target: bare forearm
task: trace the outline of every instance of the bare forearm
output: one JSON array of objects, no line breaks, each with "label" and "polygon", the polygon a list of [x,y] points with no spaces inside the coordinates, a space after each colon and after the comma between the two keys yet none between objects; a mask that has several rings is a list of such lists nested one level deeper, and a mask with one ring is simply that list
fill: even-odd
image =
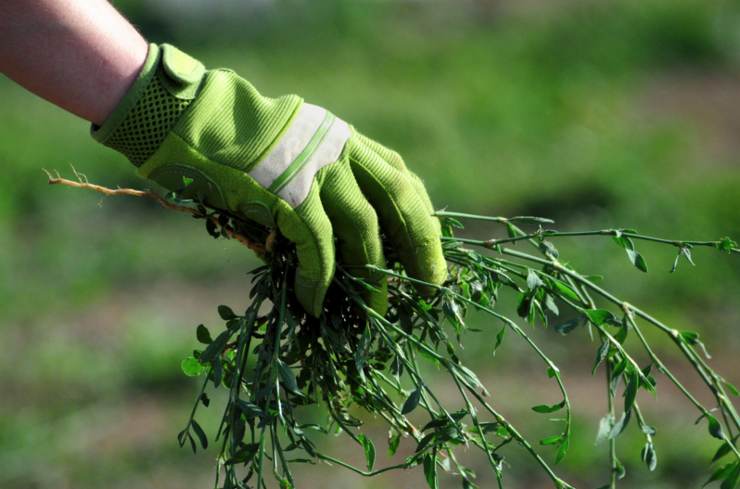
[{"label": "bare forearm", "polygon": [[0,5],[0,71],[27,89],[57,105],[93,123],[101,124],[114,108],[134,81],[146,57],[148,43],[106,0],[1,0]]}]

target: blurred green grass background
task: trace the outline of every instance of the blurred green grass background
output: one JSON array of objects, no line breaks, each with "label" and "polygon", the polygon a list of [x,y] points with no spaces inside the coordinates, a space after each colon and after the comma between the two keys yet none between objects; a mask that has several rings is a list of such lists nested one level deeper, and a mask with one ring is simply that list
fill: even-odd
[{"label": "blurred green grass background", "polygon": [[[620,2],[527,0],[353,1],[147,2],[130,0],[115,2],[152,41],[173,43],[213,66],[231,66],[270,96],[293,91],[338,113],[368,135],[399,151],[424,179],[437,206],[467,212],[501,215],[534,214],[554,218],[561,230],[623,226],[666,237],[709,239],[740,236],[740,3],[735,1],[629,0]],[[194,456],[176,446],[175,435],[186,419],[196,386],[179,372],[179,360],[193,348],[196,323],[217,324],[215,306],[224,302],[236,308],[248,304],[246,274],[257,262],[236,243],[212,240],[197,222],[134,199],[104,199],[82,191],[46,186],[42,167],[70,174],[69,164],[101,185],[147,187],[123,158],[91,141],[87,125],[0,77],[0,343],[5,347],[0,359],[0,487],[10,489],[120,487],[159,488],[210,487],[214,452]],[[583,270],[606,275],[608,286],[681,329],[699,329],[714,355],[713,362],[734,382],[739,383],[740,262],[710,250],[694,252],[697,267],[683,266],[671,276],[672,253],[652,246],[640,246],[652,270],[647,276],[634,269],[613,242],[596,239],[562,241],[561,251]],[[689,406],[660,377],[658,398],[643,400],[657,425],[658,471],[648,474],[639,461],[639,435],[632,433],[622,447],[630,478],[624,487],[681,488],[698,486],[713,451]],[[533,333],[563,365],[577,411],[576,444],[560,469],[581,487],[596,487],[606,481],[606,446],[593,446],[597,423],[605,408],[602,377],[588,374],[595,347],[581,332],[564,338],[540,329]],[[526,414],[529,406],[555,398],[542,370],[511,337],[494,360],[490,353],[495,329],[471,340],[465,356],[492,388],[493,399],[534,438],[548,433],[540,418]],[[414,488],[424,485],[419,470],[365,481],[338,468],[316,466],[302,469],[303,487]],[[510,488],[547,487],[541,476],[513,452]],[[470,463],[481,471],[482,487],[492,487],[483,459]],[[335,454],[348,452],[347,440],[337,439],[328,444]],[[469,232],[484,238],[500,230],[478,226]],[[371,432],[381,445],[384,432],[371,420]],[[670,346],[656,337],[658,348],[671,358]],[[680,358],[669,362],[681,371]],[[686,383],[700,387],[690,374]],[[446,479],[442,487],[458,487]]]}]

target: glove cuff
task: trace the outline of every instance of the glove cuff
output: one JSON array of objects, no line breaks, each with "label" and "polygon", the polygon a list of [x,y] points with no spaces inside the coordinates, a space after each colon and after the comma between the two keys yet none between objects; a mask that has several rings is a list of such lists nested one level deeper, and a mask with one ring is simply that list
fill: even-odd
[{"label": "glove cuff", "polygon": [[205,72],[204,66],[198,61],[167,43],[161,46],[150,44],[146,60],[135,82],[112,113],[101,126],[92,125],[91,134],[97,141],[122,153],[137,167],[143,164],[157,149],[198,92]]}]

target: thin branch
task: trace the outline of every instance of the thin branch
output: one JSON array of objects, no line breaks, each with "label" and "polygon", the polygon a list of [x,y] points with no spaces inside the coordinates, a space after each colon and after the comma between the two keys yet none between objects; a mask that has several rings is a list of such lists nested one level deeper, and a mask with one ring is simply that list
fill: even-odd
[{"label": "thin branch", "polygon": [[[617,236],[618,233],[625,237],[671,245],[680,248],[698,246],[720,248],[725,240],[673,240],[616,229],[610,229],[586,231],[563,232],[547,229],[543,229],[533,233],[517,236],[505,238],[493,238],[485,240],[457,237],[443,237],[443,241],[456,241],[468,244],[477,245],[486,248],[493,249],[503,244],[508,244],[526,240],[534,239],[562,237],[608,236]],[[740,253],[740,248],[731,246],[725,250],[730,253]],[[497,221],[497,219],[490,219]]]},{"label": "thin branch", "polygon": [[[100,185],[89,183],[86,176],[79,173],[73,168],[74,173],[78,180],[72,180],[61,177],[58,173],[53,174],[44,169],[48,177],[48,185],[59,185],[90,190],[106,196],[128,196],[148,199],[155,202],[164,208],[189,214],[195,217],[201,217],[215,224],[219,223],[214,216],[202,216],[196,208],[178,204],[169,201],[157,193],[149,190],[140,190],[129,188],[119,188],[113,189]],[[265,244],[256,243],[229,226],[222,226],[229,238],[237,240],[251,250],[261,255],[272,249],[272,245],[275,238],[274,233],[270,233]]]}]

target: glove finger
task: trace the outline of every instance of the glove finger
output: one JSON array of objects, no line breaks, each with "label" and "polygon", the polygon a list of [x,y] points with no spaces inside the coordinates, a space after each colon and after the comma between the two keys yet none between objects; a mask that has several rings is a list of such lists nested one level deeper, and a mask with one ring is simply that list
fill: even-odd
[{"label": "glove finger", "polygon": [[398,152],[390,149],[360,133],[355,132],[358,140],[362,145],[378,154],[385,161],[396,169],[402,171],[407,171],[407,169],[403,159]]},{"label": "glove finger", "polygon": [[[423,183],[421,179],[414,173],[408,170],[408,174],[419,196],[424,203],[425,207],[430,214],[434,215],[435,211],[434,207]],[[439,219],[435,217],[434,221],[440,226]]]},{"label": "glove finger", "polygon": [[432,215],[424,198],[420,197],[417,185],[409,172],[398,170],[388,163],[374,151],[357,141],[350,148],[350,162],[353,173],[362,190],[378,214],[381,226],[397,249],[402,263],[408,273],[415,278],[440,285],[447,277],[446,263],[442,251],[440,225],[438,219]]},{"label": "glove finger", "polygon": [[335,257],[332,236],[332,226],[321,202],[318,185],[314,184],[305,200],[293,210],[286,201],[280,201],[276,217],[278,229],[286,238],[295,244],[297,253],[298,261],[294,284],[296,296],[301,305],[312,315],[316,317],[320,315],[325,295],[334,273]]},{"label": "glove finger", "polygon": [[321,199],[332,226],[337,242],[338,260],[352,275],[364,279],[375,290],[366,290],[365,299],[370,307],[380,314],[385,314],[388,306],[386,277],[383,273],[367,269],[366,263],[381,267],[385,266],[377,216],[374,210],[362,193],[352,173],[347,159],[321,169]]},{"label": "glove finger", "polygon": [[423,183],[417,175],[407,169],[403,159],[399,153],[359,133],[356,133],[358,140],[365,146],[376,153],[384,160],[396,169],[402,171],[407,172],[411,175],[413,184],[417,192],[424,202],[430,213],[434,213],[434,208]]}]

